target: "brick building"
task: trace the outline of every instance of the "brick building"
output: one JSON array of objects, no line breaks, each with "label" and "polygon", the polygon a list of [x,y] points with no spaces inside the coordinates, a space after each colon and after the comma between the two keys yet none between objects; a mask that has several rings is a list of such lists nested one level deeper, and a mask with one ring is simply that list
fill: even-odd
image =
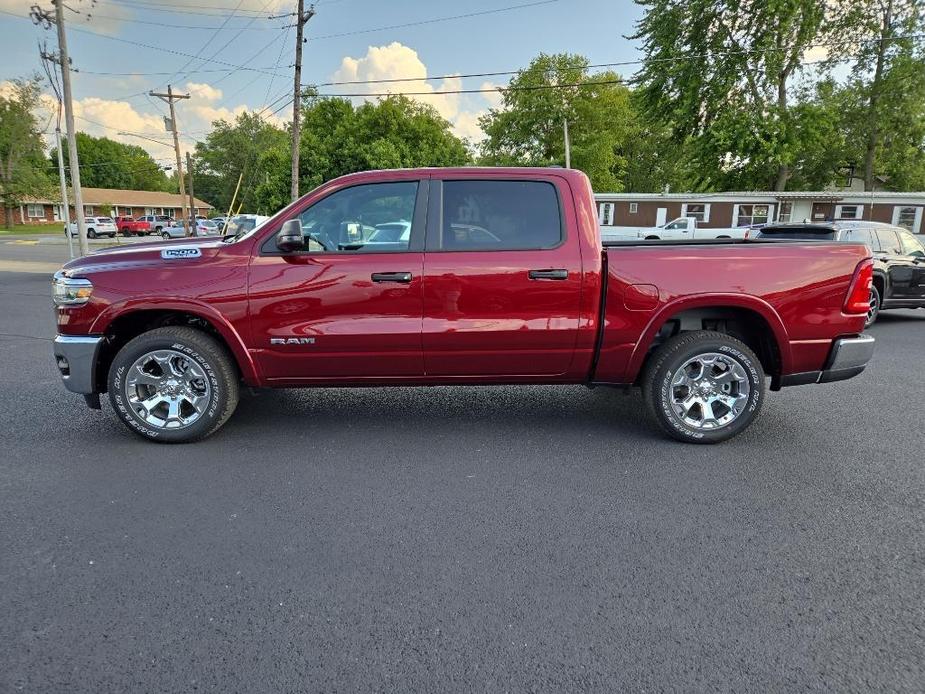
[{"label": "brick building", "polygon": [[925,207],[925,192],[903,193],[883,191],[870,192],[842,190],[815,192],[757,192],[637,194],[631,193],[596,193],[599,223],[603,227],[635,227],[658,226],[680,217],[694,217],[702,227],[725,228],[770,222],[863,219],[895,224],[919,234],[925,233],[923,214]]},{"label": "brick building", "polygon": [[[182,215],[181,197],[179,194],[150,191],[137,191],[83,187],[84,216],[96,216],[103,215],[102,206],[109,206],[111,216],[138,216],[156,214],[164,214],[179,219]],[[60,200],[36,200],[27,201],[13,209],[12,224],[49,224],[63,222],[63,210]],[[196,198],[194,214],[206,216],[214,209],[211,205]],[[0,226],[6,226],[7,209],[0,207]],[[73,201],[71,197],[70,212],[70,220],[75,218]]]}]

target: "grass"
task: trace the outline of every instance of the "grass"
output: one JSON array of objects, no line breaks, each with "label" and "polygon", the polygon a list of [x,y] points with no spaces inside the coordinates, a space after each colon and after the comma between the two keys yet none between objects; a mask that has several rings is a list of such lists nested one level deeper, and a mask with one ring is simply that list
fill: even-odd
[{"label": "grass", "polygon": [[54,223],[39,225],[40,224],[18,225],[14,225],[10,228],[0,227],[0,235],[27,235],[50,234],[55,234],[59,233],[63,235],[63,223],[55,222]]}]

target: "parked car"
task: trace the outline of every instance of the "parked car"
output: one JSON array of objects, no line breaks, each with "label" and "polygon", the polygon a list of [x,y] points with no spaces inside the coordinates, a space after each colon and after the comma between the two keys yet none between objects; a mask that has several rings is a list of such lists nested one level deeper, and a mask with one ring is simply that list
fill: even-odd
[{"label": "parked car", "polygon": [[690,217],[681,217],[661,226],[647,227],[635,227],[601,226],[601,234],[604,241],[612,240],[616,241],[627,240],[668,240],[672,241],[690,239],[745,239],[747,234],[747,227],[723,228],[716,228],[700,227],[696,218]]},{"label": "parked car", "polygon": [[925,245],[920,238],[901,227],[870,221],[844,220],[826,223],[800,223],[769,225],[758,231],[754,238],[782,240],[831,241],[842,243],[864,243],[872,250],[874,262],[873,279],[867,323],[867,327],[874,324],[881,310],[905,308],[925,308]]},{"label": "parked car", "polygon": [[[213,236],[217,236],[221,233],[217,225],[210,220],[197,218],[196,223],[190,222],[191,231],[190,235],[194,237]],[[164,227],[161,232],[161,236],[165,239],[180,238],[186,237],[186,231],[182,225],[178,223],[173,226]]]},{"label": "parked car", "polygon": [[132,217],[116,217],[115,220],[118,230],[123,236],[146,235],[152,231],[150,225],[147,221],[136,220]]},{"label": "parked car", "polygon": [[[267,222],[234,237],[147,244],[96,253],[73,260],[54,276],[54,299],[59,328],[53,347],[65,386],[99,409],[99,395],[107,391],[115,413],[129,429],[152,441],[194,441],[215,432],[233,414],[241,387],[503,384],[577,384],[628,387],[638,384],[652,416],[670,436],[686,442],[713,443],[733,437],[753,423],[766,397],[766,376],[771,388],[848,379],[863,371],[873,353],[874,337],[862,334],[868,310],[873,263],[864,244],[690,241],[656,246],[601,243],[589,179],[578,170],[538,168],[456,168],[363,172],[332,180],[288,206]],[[411,219],[410,237],[385,253],[377,246],[350,248],[349,225],[399,224]]]},{"label": "parked car", "polygon": [[[114,238],[118,230],[114,221],[111,217],[85,217],[84,220],[87,231],[87,237],[91,239],[95,239],[101,236],[106,236],[110,238]],[[72,238],[79,235],[77,220],[70,222],[67,228]]]},{"label": "parked car", "polygon": [[147,215],[139,217],[139,221],[148,223],[150,232],[160,234],[163,229],[172,225],[176,222],[172,217],[165,215]]},{"label": "parked car", "polygon": [[219,227],[219,229],[223,231],[227,220],[226,216],[218,216],[210,219]]},{"label": "parked car", "polygon": [[251,231],[271,218],[269,217],[251,214],[241,214],[227,220],[224,231],[225,235],[242,235]]}]

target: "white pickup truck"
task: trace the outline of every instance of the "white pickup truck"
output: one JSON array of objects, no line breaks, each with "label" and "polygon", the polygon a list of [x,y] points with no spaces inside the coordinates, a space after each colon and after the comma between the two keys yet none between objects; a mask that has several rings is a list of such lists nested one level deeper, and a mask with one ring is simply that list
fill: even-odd
[{"label": "white pickup truck", "polygon": [[681,217],[661,226],[649,227],[638,227],[600,226],[603,241],[638,240],[669,240],[673,241],[687,239],[745,239],[749,227],[725,228],[700,228],[697,223],[698,219],[691,217]]}]

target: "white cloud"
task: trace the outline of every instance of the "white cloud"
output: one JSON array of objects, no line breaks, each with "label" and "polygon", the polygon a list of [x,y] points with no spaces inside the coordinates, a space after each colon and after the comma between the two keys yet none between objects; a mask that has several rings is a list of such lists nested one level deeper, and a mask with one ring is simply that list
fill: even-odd
[{"label": "white cloud", "polygon": [[[474,141],[482,139],[483,135],[476,121],[484,109],[471,110],[466,108],[468,99],[459,94],[429,94],[444,91],[458,91],[464,88],[462,80],[459,76],[450,76],[437,83],[420,79],[427,76],[427,68],[414,49],[397,42],[382,46],[370,46],[363,58],[343,57],[340,67],[331,77],[334,82],[402,79],[395,82],[375,82],[371,84],[337,85],[337,92],[372,94],[411,92],[420,93],[411,98],[432,105],[442,117],[450,121],[456,134]],[[355,102],[375,99],[371,97],[354,97]],[[491,104],[494,96],[489,94],[487,100]],[[400,78],[410,78],[409,82]]]},{"label": "white cloud", "polygon": [[192,97],[211,102],[220,100],[223,94],[222,90],[211,86],[206,83],[187,82],[186,89]]}]

